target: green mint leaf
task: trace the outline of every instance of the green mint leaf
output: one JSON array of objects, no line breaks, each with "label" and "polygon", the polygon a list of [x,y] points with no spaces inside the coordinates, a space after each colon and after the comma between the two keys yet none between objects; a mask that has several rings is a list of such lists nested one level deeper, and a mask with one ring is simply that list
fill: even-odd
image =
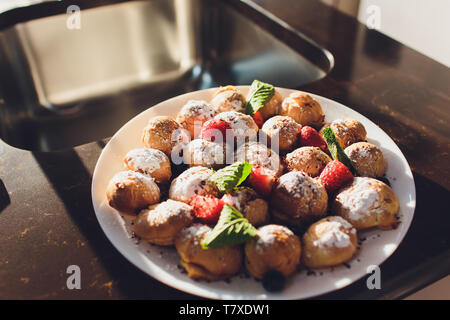
[{"label": "green mint leaf", "polygon": [[245,109],[245,113],[253,116],[253,114],[265,105],[273,96],[275,92],[275,88],[271,85],[257,80],[254,80],[250,88],[249,94],[247,98],[247,104]]},{"label": "green mint leaf", "polygon": [[225,193],[228,191],[233,189],[241,184],[247,177],[251,171],[252,165],[245,161],[241,161],[228,166],[218,170],[211,176],[209,180],[214,183],[220,192]]},{"label": "green mint leaf", "polygon": [[214,248],[218,248],[229,245],[236,245],[245,242],[257,234],[256,228],[245,219],[241,213],[234,207],[226,204],[222,209],[220,217],[216,225],[204,238],[201,243],[202,249]]},{"label": "green mint leaf", "polygon": [[354,176],[357,174],[356,170],[353,165],[351,161],[345,153],[338,142],[336,138],[334,133],[331,128],[327,128],[323,129],[322,134],[327,144],[329,150],[333,159],[338,160],[344,164],[351,172]]}]

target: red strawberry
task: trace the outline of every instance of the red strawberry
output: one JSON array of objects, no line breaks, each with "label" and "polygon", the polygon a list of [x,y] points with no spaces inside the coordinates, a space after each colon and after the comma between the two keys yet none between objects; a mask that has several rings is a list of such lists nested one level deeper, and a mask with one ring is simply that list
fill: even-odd
[{"label": "red strawberry", "polygon": [[190,202],[190,204],[193,208],[194,215],[201,221],[208,224],[215,224],[218,220],[224,204],[222,200],[217,198],[213,196],[206,196],[196,195]]},{"label": "red strawberry", "polygon": [[328,149],[325,141],[319,133],[313,128],[309,126],[303,126],[300,133],[301,139],[301,146],[308,146],[319,147],[323,151],[327,153],[328,153]]},{"label": "red strawberry", "polygon": [[[213,119],[206,121],[203,125],[200,133],[200,137],[203,139],[214,142],[214,141],[219,142],[225,142],[226,138],[226,130],[231,130],[231,127],[229,123],[223,120],[219,119]],[[222,141],[219,140],[222,139]]]},{"label": "red strawberry", "polygon": [[337,189],[353,179],[353,175],[350,171],[344,164],[337,160],[332,160],[334,161],[329,162],[322,171],[319,177],[320,181],[324,184],[325,188],[329,191],[337,190]]},{"label": "red strawberry", "polygon": [[253,115],[253,119],[260,129],[263,126],[264,122],[264,120],[260,112],[258,111],[256,111]]},{"label": "red strawberry", "polygon": [[276,180],[276,173],[274,170],[261,166],[253,166],[249,178],[249,180],[254,189],[259,193],[264,196],[269,196],[272,190],[274,184]]}]

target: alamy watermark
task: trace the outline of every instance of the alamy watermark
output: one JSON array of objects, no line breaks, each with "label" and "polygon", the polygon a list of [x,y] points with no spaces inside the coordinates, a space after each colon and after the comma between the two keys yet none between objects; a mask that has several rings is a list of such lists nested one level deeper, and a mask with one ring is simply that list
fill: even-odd
[{"label": "alamy watermark", "polygon": [[79,6],[75,5],[71,5],[67,8],[66,12],[68,16],[66,20],[66,27],[70,30],[77,30],[81,29],[81,10]]}]

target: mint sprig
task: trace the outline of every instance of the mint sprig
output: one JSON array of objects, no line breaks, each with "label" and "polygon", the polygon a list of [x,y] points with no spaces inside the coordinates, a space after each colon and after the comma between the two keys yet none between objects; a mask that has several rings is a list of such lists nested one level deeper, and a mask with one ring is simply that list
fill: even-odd
[{"label": "mint sprig", "polygon": [[245,161],[241,161],[225,167],[215,172],[209,179],[217,188],[220,192],[225,193],[228,191],[233,189],[241,184],[247,177],[251,173],[252,165]]},{"label": "mint sprig", "polygon": [[261,108],[272,98],[275,93],[275,88],[273,85],[259,81],[260,80],[254,80],[251,86],[247,99],[247,104],[245,109],[245,113],[252,116]]},{"label": "mint sprig", "polygon": [[338,160],[344,164],[351,172],[354,175],[358,174],[352,163],[341,147],[336,138],[334,133],[331,128],[326,128],[322,130],[322,134],[327,144],[329,150],[333,159]]},{"label": "mint sprig", "polygon": [[218,248],[229,245],[236,245],[245,242],[255,236],[256,236],[257,232],[256,228],[246,219],[243,216],[237,209],[229,205],[225,205],[222,210],[218,221],[216,225],[204,238],[201,243],[202,249],[214,248]]}]

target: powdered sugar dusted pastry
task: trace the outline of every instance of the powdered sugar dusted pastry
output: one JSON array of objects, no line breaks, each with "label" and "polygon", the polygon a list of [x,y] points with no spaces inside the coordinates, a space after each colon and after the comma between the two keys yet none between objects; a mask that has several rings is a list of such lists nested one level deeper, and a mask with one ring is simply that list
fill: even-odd
[{"label": "powdered sugar dusted pastry", "polygon": [[248,142],[242,145],[236,150],[235,157],[235,161],[246,161],[253,165],[258,165],[266,167],[271,169],[275,171],[280,174],[282,170],[280,159],[278,155],[273,150],[269,148],[264,144],[256,141],[251,141],[253,142]]},{"label": "powdered sugar dusted pastry", "polygon": [[302,238],[303,250],[302,261],[304,265],[310,268],[320,268],[338,265],[351,259],[357,250],[357,234],[356,230],[351,224],[341,217],[334,216],[324,218],[310,226]]},{"label": "powdered sugar dusted pastry", "polygon": [[182,202],[176,201],[170,199],[166,201],[152,206],[147,209],[142,210],[138,215],[134,223],[133,228],[134,233],[144,239],[154,244],[166,246],[173,245],[176,234],[183,228],[189,225],[193,222],[194,218],[192,211],[192,207]]},{"label": "powdered sugar dusted pastry", "polygon": [[281,273],[286,277],[295,272],[300,261],[301,253],[301,243],[297,236],[285,226],[270,224],[259,228],[257,232],[257,236],[246,242],[245,249],[245,266],[249,273],[258,279],[262,279],[265,273],[272,270],[275,270]]},{"label": "powdered sugar dusted pastry", "polygon": [[231,111],[244,112],[246,105],[246,98],[234,87],[229,85],[224,87],[220,87],[215,93],[210,103],[215,109],[216,113]]},{"label": "powdered sugar dusted pastry", "polygon": [[387,163],[381,150],[376,146],[370,143],[366,142],[358,142],[349,146],[344,150],[347,155],[352,162],[352,163],[359,175],[363,176],[374,177],[379,177],[383,176],[386,172],[387,168]]},{"label": "powdered sugar dusted pastry", "polygon": [[214,107],[208,103],[204,101],[194,100],[189,100],[182,108],[176,117],[176,121],[184,128],[189,131],[192,139],[197,138],[201,130],[203,123],[213,118],[217,113]]},{"label": "powdered sugar dusted pastry", "polygon": [[326,165],[332,159],[318,147],[311,147],[301,147],[286,155],[285,163],[289,171],[301,171],[307,173],[309,176],[314,177],[318,176]]},{"label": "powdered sugar dusted pastry", "polygon": [[391,188],[387,185],[379,180],[367,177],[355,177],[351,184],[339,190],[332,204],[332,214],[341,216],[351,223],[357,230],[378,226],[382,229],[390,229],[395,228],[398,224],[397,215],[399,208],[397,197]]},{"label": "powdered sugar dusted pastry", "polygon": [[269,213],[268,206],[267,202],[258,195],[253,189],[246,187],[241,187],[230,191],[222,197],[224,203],[235,207],[238,211],[242,213],[249,222],[256,227],[262,225],[266,224],[269,220]]},{"label": "powdered sugar dusted pastry", "polygon": [[184,157],[185,163],[192,167],[193,166],[202,166],[215,169],[219,169],[227,164],[227,153],[231,149],[227,144],[211,142],[203,139],[195,139],[185,146],[183,150]]},{"label": "powdered sugar dusted pastry", "polygon": [[107,188],[106,193],[109,205],[121,212],[130,214],[134,214],[138,210],[146,207],[152,204],[159,202],[160,198],[160,190],[153,178],[139,172],[131,171],[123,171],[116,174],[110,181]]},{"label": "powdered sugar dusted pastry", "polygon": [[[213,118],[219,119],[227,122],[231,127],[231,133],[234,138],[234,143],[238,146],[248,141],[252,141],[256,140],[259,128],[251,116],[239,112],[233,111],[226,112],[220,113]],[[227,140],[227,142],[231,140]]]},{"label": "powdered sugar dusted pastry", "polygon": [[282,102],[283,101],[283,97],[279,94],[277,90],[275,90],[275,92],[271,99],[261,108],[258,110],[264,120],[266,120],[278,114],[279,109]]},{"label": "powdered sugar dusted pastry", "polygon": [[202,249],[201,242],[207,233],[211,231],[210,227],[202,224],[194,223],[194,224],[181,230],[176,236],[175,241],[175,246],[181,258],[180,264],[187,272],[190,278],[198,280],[207,280],[212,281],[225,279],[231,277],[239,271],[242,265],[243,257],[242,248],[239,246],[226,246],[219,248],[214,248]]},{"label": "powdered sugar dusted pastry", "polygon": [[349,119],[341,120],[343,119],[338,119],[324,125],[320,131],[321,135],[324,128],[331,128],[337,140],[343,149],[344,149],[352,144],[357,142],[366,140],[366,131],[364,127],[360,122],[356,120]]},{"label": "powdered sugar dusted pastry", "polygon": [[327,210],[328,200],[328,195],[323,185],[318,181],[303,172],[297,171],[291,171],[281,176],[278,183],[274,189],[271,196],[272,214],[276,220],[284,224],[290,225],[294,227],[300,227],[321,217],[325,216]]},{"label": "powdered sugar dusted pastry", "polygon": [[164,183],[168,181],[171,177],[171,168],[170,161],[166,154],[159,150],[150,148],[140,148],[136,149],[130,150],[127,154],[124,159],[124,165],[126,170],[138,171],[145,174],[149,175],[154,178],[157,183]]},{"label": "powdered sugar dusted pastry", "polygon": [[295,120],[298,123],[302,125],[309,125],[318,128],[323,125],[324,119],[324,114],[320,105],[316,100],[306,93],[298,92],[291,93],[287,98],[286,97],[283,101],[280,108],[279,114],[285,116],[289,116]]},{"label": "powdered sugar dusted pastry", "polygon": [[294,121],[291,117],[285,116],[275,116],[268,119],[264,124],[261,129],[268,138],[268,142],[272,145],[278,146],[278,150],[283,151],[289,151],[298,146],[300,138],[300,133],[302,126],[298,123]]},{"label": "powdered sugar dusted pastry", "polygon": [[192,167],[182,173],[176,178],[172,182],[169,191],[169,198],[175,200],[184,202],[189,203],[192,198],[196,195],[203,195],[210,194],[215,195],[215,191],[214,187],[207,182],[213,173],[213,171],[205,167],[197,166],[196,167]]},{"label": "powdered sugar dusted pastry", "polygon": [[181,142],[188,142],[190,139],[189,133],[178,124],[175,120],[170,117],[166,116],[157,116],[150,119],[147,125],[143,130],[142,137],[142,141],[146,148],[152,148],[160,150],[170,157],[172,150],[175,146]]}]

